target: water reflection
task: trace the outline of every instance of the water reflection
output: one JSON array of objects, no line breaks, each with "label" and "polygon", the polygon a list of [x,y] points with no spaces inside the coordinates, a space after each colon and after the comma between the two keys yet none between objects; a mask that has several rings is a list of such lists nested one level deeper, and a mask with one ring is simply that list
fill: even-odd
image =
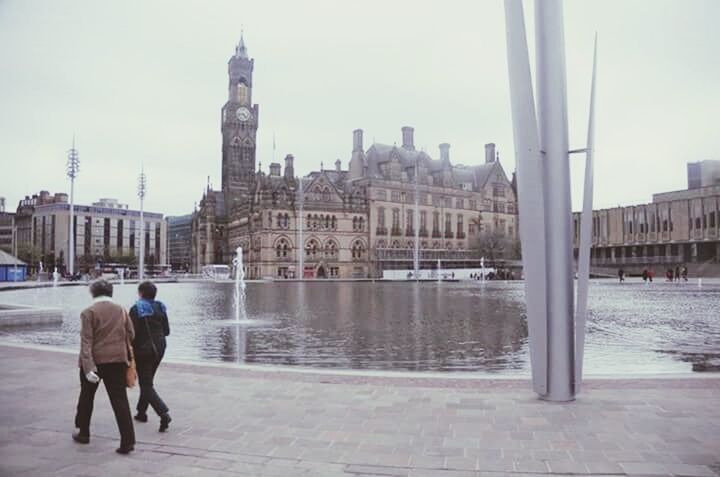
[{"label": "water reflection", "polygon": [[[449,370],[528,373],[527,331],[522,283],[399,283],[289,282],[247,285],[247,315],[259,324],[249,327],[213,325],[233,316],[233,283],[193,283],[160,285],[159,298],[168,304],[172,330],[168,357],[234,362],[370,369]],[[720,309],[720,283],[705,282],[702,289],[671,284],[656,284],[652,287],[629,283],[621,286],[613,282],[593,282],[591,288],[585,370],[590,373],[626,373],[704,371],[720,369],[720,326],[714,310]],[[0,330],[0,335],[37,343],[78,346],[79,313],[90,301],[84,286],[57,289],[10,291],[0,293],[1,302],[58,305],[65,310],[63,325]],[[129,307],[135,299],[134,285],[116,286],[115,300]]]}]

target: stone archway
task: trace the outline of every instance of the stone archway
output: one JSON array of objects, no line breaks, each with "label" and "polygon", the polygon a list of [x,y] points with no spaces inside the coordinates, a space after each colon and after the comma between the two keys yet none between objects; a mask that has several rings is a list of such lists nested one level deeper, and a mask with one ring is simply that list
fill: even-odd
[{"label": "stone archway", "polygon": [[316,278],[321,279],[327,278],[327,271],[325,265],[321,264],[322,265],[319,265],[316,271]]}]

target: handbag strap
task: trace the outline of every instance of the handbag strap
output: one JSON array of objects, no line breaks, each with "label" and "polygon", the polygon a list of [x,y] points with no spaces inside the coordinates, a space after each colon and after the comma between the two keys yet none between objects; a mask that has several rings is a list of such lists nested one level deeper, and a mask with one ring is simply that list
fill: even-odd
[{"label": "handbag strap", "polygon": [[[159,354],[153,340],[148,321],[150,317],[151,316],[147,316],[143,318],[140,318],[144,321],[145,325],[148,335],[148,339],[150,342],[155,357],[157,357]],[[155,315],[150,315],[153,316]]]},{"label": "handbag strap", "polygon": [[128,321],[129,319],[127,313],[125,313],[124,317],[125,323],[126,351],[127,349],[128,359],[129,363],[132,364],[134,360],[134,357],[132,343],[128,335],[127,330]]}]

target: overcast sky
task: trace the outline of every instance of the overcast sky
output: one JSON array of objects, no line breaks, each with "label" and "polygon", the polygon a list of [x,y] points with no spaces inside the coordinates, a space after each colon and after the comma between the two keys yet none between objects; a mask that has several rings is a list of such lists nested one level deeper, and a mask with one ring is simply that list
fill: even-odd
[{"label": "overcast sky", "polygon": [[[12,211],[23,196],[45,188],[53,192],[70,190],[65,174],[66,153],[74,133],[82,164],[75,193],[77,203],[89,203],[100,197],[115,197],[137,208],[136,181],[142,163],[148,176],[147,209],[172,215],[191,212],[208,178],[219,189],[221,156],[220,109],[227,98],[227,63],[244,27],[246,44],[255,64],[253,100],[261,106],[257,156],[265,171],[273,159],[272,136],[276,137],[278,163],[288,152],[296,156],[296,173],[304,174],[340,159],[347,168],[355,127],[365,129],[365,144],[401,142],[400,127],[414,125],[416,145],[437,158],[437,144],[449,141],[452,162],[472,164],[483,162],[483,144],[495,141],[508,174],[515,169],[506,64],[503,2],[491,1],[227,1],[70,1],[0,0],[0,139],[2,159],[0,196],[5,196]],[[565,3],[565,20],[571,148],[585,147],[593,33],[599,34],[595,206],[602,207],[651,201],[651,193],[686,187],[686,162],[720,157],[720,28],[720,1],[691,0],[574,0]],[[582,167],[574,168],[574,204],[579,205]],[[524,3],[528,28],[532,29],[532,2]]]}]

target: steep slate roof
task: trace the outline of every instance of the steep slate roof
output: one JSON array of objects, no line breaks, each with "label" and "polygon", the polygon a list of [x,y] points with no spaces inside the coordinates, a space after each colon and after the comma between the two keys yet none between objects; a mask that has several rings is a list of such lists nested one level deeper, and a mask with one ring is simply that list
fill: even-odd
[{"label": "steep slate roof", "polygon": [[[410,168],[414,167],[416,161],[420,161],[426,165],[431,172],[441,171],[443,168],[442,160],[432,159],[426,152],[409,150],[395,145],[390,145],[373,143],[366,153],[368,171],[368,175],[372,177],[376,177],[380,176],[379,165],[389,161],[395,155],[398,157],[403,168]],[[476,187],[481,188],[485,185],[495,169],[498,165],[498,161],[491,163],[485,163],[473,166],[457,165],[452,165],[453,175],[456,181],[462,183],[474,183]],[[482,154],[478,157],[484,157]]]},{"label": "steep slate roof", "polygon": [[22,266],[27,266],[27,264],[10,254],[0,249],[0,265],[11,266],[15,265]]}]

